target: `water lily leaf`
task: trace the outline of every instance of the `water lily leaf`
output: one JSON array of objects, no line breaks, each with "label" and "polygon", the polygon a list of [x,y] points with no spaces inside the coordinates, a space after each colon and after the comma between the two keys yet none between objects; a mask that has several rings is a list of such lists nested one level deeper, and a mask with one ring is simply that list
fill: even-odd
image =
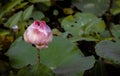
[{"label": "water lily leaf", "polygon": [[[95,60],[93,56],[88,57],[84,57],[84,56],[81,51],[80,51],[76,45],[69,40],[65,38],[59,37],[54,37],[53,41],[50,43],[48,48],[46,49],[42,49],[40,52],[41,59],[40,59],[42,64],[46,65],[47,66],[53,70],[58,74],[63,74],[63,75],[67,73],[67,74],[71,72],[72,73],[77,72],[84,71],[93,67],[95,62]],[[32,65],[37,63],[37,52],[36,48],[35,48],[29,44],[25,43],[22,39],[23,38],[20,38],[18,39],[12,44],[10,48],[6,54],[8,56],[9,56],[11,64],[14,68],[22,68],[22,67],[27,65],[30,64]],[[77,68],[74,68],[75,67]],[[68,70],[69,69],[71,70]],[[63,70],[65,71],[62,71]]]},{"label": "water lily leaf", "polygon": [[[120,42],[120,33],[119,35],[120,31],[120,25],[118,24],[111,24],[111,32],[113,36],[113,37],[110,38],[112,39],[106,39],[109,40],[113,40],[117,42]],[[106,35],[107,37],[107,34]],[[110,37],[110,36],[109,35],[109,37]]]},{"label": "water lily leaf", "polygon": [[24,68],[20,69],[20,72],[19,70],[16,76],[56,76],[54,72],[46,66],[42,64],[35,64],[37,65],[33,65],[25,66]]},{"label": "water lily leaf", "polygon": [[[64,65],[60,65],[62,66],[56,68],[55,71],[57,74],[64,74],[62,75],[67,74],[78,74],[78,71],[79,72],[87,70],[88,68],[92,68],[93,67],[93,63],[95,63],[94,58],[95,57],[92,56],[88,57],[80,57],[82,58],[78,57],[74,58],[74,59],[71,63],[70,59],[69,62],[67,59],[65,64],[64,62]],[[84,69],[83,67],[84,65]],[[76,75],[78,76],[80,75]],[[82,64],[83,63],[85,64]],[[89,63],[89,64],[88,65],[88,63]]]},{"label": "water lily leaf", "polygon": [[120,44],[119,42],[114,42],[107,40],[105,40],[100,42],[96,45],[95,49],[96,49],[97,56],[98,55],[103,58],[105,58],[105,59],[110,61],[111,63],[120,64],[120,46],[119,48]]},{"label": "water lily leaf", "polygon": [[81,37],[82,36],[78,36],[76,37],[69,38],[72,42],[81,41],[83,40],[88,41],[98,41],[100,40],[91,36]]},{"label": "water lily leaf", "polygon": [[31,6],[30,6],[24,10],[23,14],[22,19],[25,20],[29,19],[32,13],[34,7],[33,6],[32,4]]},{"label": "water lily leaf", "polygon": [[62,31],[61,33],[58,29],[55,28],[53,29],[52,30],[53,35],[57,35],[58,36],[62,35]]},{"label": "water lily leaf", "polygon": [[5,26],[11,28],[18,23],[18,22],[21,18],[22,14],[22,11],[18,11],[20,12],[15,13],[12,17],[11,16],[5,24]]},{"label": "water lily leaf", "polygon": [[113,25],[111,28],[112,33],[116,39],[119,39],[120,37],[120,25]]},{"label": "water lily leaf", "polygon": [[36,48],[32,47],[32,45],[28,44],[22,40],[22,37],[18,38],[10,47],[10,48],[6,54],[7,55],[10,57],[10,61],[12,66],[16,68],[22,68],[22,67],[27,65],[30,64],[36,64],[37,62],[36,55],[37,57],[37,52]]},{"label": "water lily leaf", "polygon": [[[66,32],[69,32],[72,36],[77,38],[78,37],[79,39],[83,39],[80,37],[88,37],[92,36],[95,37],[94,34],[97,33],[95,34],[100,33],[102,33],[105,29],[105,25],[104,21],[99,18],[98,19],[95,15],[88,13],[76,13],[76,14],[72,16],[73,15],[68,15],[70,16],[65,17],[61,23],[62,27],[64,28]],[[90,40],[94,40],[97,38],[94,38]]]},{"label": "water lily leaf", "polygon": [[101,16],[104,12],[105,14],[106,10],[110,7],[109,6],[110,1],[108,0],[77,0],[73,2],[73,5],[77,7],[78,9],[84,11],[82,12],[86,12],[89,13],[87,12],[92,13],[96,15]]}]

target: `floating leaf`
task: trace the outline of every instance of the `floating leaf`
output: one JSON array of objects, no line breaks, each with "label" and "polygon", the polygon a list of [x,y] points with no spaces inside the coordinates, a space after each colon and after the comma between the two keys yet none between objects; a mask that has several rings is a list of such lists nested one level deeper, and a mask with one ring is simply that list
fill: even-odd
[{"label": "floating leaf", "polygon": [[58,36],[62,35],[62,31],[61,33],[58,29],[55,28],[53,29],[52,30],[53,35],[57,35]]},{"label": "floating leaf", "polygon": [[[48,48],[46,49],[42,49],[40,52],[41,59],[41,63],[44,64],[53,70],[58,74],[63,74],[63,76],[65,72],[65,74],[77,72],[78,73],[80,71],[84,71],[91,68],[91,66],[92,68],[95,62],[95,60],[93,56],[88,57],[84,57],[82,53],[77,47],[75,44],[68,40],[64,38],[60,37],[54,37],[53,41],[50,43]],[[20,38],[18,39],[12,44],[10,48],[6,54],[8,56],[9,56],[11,64],[14,68],[21,68],[29,64],[31,64],[32,65],[37,63],[37,52],[36,48],[32,47],[31,45],[26,43]],[[74,68],[75,67],[77,68]],[[71,70],[68,70],[69,69]],[[62,71],[63,70],[65,71]]]},{"label": "floating leaf", "polygon": [[89,13],[87,12],[92,13],[96,15],[99,15],[100,16],[108,10],[110,1],[108,0],[77,0],[73,2],[73,5],[77,7],[78,9],[84,11],[82,12],[86,12]]},{"label": "floating leaf", "polygon": [[114,36],[114,38],[119,39],[120,37],[120,25],[113,25],[111,28],[112,33]]},{"label": "floating leaf", "polygon": [[111,63],[120,64],[120,43],[118,42],[114,42],[107,40],[105,40],[100,42],[95,46],[97,47],[95,47],[97,55],[103,58],[105,58],[105,59],[110,61]]},{"label": "floating leaf", "polygon": [[19,70],[16,76],[56,76],[55,73],[51,72],[53,71],[51,70],[46,66],[42,64],[38,64],[40,65],[37,64],[35,65],[30,65],[25,67],[21,69],[20,68],[20,72]]},{"label": "floating leaf", "polygon": [[[62,75],[67,74],[79,74],[77,73],[83,71],[84,71],[93,67],[93,63],[95,63],[94,58],[95,57],[92,56],[88,57],[76,57],[72,58],[72,57],[70,58],[75,60],[68,60],[64,61],[67,62],[63,64],[65,65],[62,65],[56,68],[55,71],[57,74],[64,74]],[[78,75],[78,76],[79,76],[80,75]]]},{"label": "floating leaf", "polygon": [[25,20],[29,19],[32,13],[34,7],[33,6],[32,4],[30,7],[29,5],[28,9],[27,7],[23,13],[22,19]]},{"label": "floating leaf", "polygon": [[37,62],[37,57],[36,59],[37,53],[37,52],[36,48],[32,47],[32,45],[28,44],[23,41],[21,37],[17,39],[11,46],[7,53],[6,53],[10,58],[11,65],[16,68],[22,68],[22,67],[27,65],[30,64],[36,64]]},{"label": "floating leaf", "polygon": [[5,24],[5,26],[11,28],[15,25],[19,23],[17,22],[21,19],[22,11],[18,11],[20,12],[15,13],[12,17],[11,16]]},{"label": "floating leaf", "polygon": [[73,37],[74,39],[74,37],[78,39],[83,39],[80,37],[83,37],[87,39],[88,36],[88,39],[91,35],[92,37],[90,38],[94,37],[93,39],[90,40],[95,40],[96,39],[97,41],[97,37],[95,37],[94,36],[95,32],[96,34],[99,33],[100,33],[104,31],[105,29],[105,25],[104,21],[99,18],[98,19],[95,15],[88,13],[76,13],[74,16],[70,15],[64,18],[61,24],[62,26],[65,30],[65,31],[70,33]]}]

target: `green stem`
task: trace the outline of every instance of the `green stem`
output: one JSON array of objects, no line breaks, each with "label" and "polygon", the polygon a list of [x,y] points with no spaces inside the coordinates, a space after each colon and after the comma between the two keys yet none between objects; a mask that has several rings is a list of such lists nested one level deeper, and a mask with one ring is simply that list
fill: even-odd
[{"label": "green stem", "polygon": [[40,64],[40,49],[36,49],[38,50],[37,57],[38,55],[38,64]]}]

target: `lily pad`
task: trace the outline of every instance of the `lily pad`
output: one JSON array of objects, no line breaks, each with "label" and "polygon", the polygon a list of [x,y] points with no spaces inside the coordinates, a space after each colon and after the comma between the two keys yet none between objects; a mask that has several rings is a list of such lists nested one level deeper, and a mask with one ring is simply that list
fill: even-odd
[{"label": "lily pad", "polygon": [[[32,65],[26,66],[21,69],[20,68],[20,72],[19,70],[16,76],[56,76],[54,72],[46,66],[42,64],[35,64],[37,65]],[[43,69],[44,69],[44,70],[43,71]]]},{"label": "lily pad", "polygon": [[21,68],[29,64],[33,64],[32,65],[37,63],[37,58],[36,60],[37,52],[36,48],[32,47],[33,46],[27,43],[22,40],[22,37],[21,37],[19,38],[11,45],[9,50],[7,51],[6,56],[7,54],[10,58],[11,65],[15,68]]},{"label": "lily pad", "polygon": [[[69,40],[65,38],[59,37],[54,37],[53,41],[50,43],[48,48],[46,49],[42,49],[40,52],[41,59],[40,59],[42,64],[46,65],[47,66],[52,69],[55,73],[59,74],[63,74],[63,76],[65,72],[65,74],[77,72],[84,71],[93,67],[95,62],[95,60],[93,56],[85,57],[84,56],[81,51],[80,51],[76,45]],[[21,36],[19,39],[18,39],[12,44],[10,48],[6,54],[8,57],[9,55],[10,61],[11,63],[14,68],[21,68],[29,64],[33,65],[37,63],[37,52],[36,48],[32,46],[29,44],[28,44],[22,40]],[[77,68],[74,68],[75,67]],[[63,70],[65,71],[62,71]]]},{"label": "lily pad", "polygon": [[120,37],[120,25],[113,25],[111,28],[112,33],[114,36],[114,38],[119,39]]},{"label": "lily pad", "polygon": [[114,42],[107,40],[105,40],[100,42],[95,46],[97,47],[95,47],[97,55],[101,57],[106,59],[107,60],[108,60],[112,63],[116,64],[120,64],[120,43],[118,42]]},{"label": "lily pad", "polygon": [[82,10],[82,12],[86,12],[89,13],[87,12],[92,13],[96,15],[100,16],[108,10],[110,1],[108,0],[77,0],[73,2],[74,7],[75,6],[80,10]]},{"label": "lily pad", "polygon": [[[64,18],[62,22],[61,23],[62,27],[64,28],[66,32],[70,33],[73,37],[73,39],[71,40],[75,41],[77,38],[77,40],[82,39],[86,39],[86,40],[90,38],[92,38],[89,40],[97,40],[97,39],[96,35],[93,34],[102,33],[105,29],[105,25],[104,21],[99,18],[98,18],[94,15],[90,13],[77,13],[74,15],[70,15]],[[75,40],[72,40],[74,39],[75,37]]]}]

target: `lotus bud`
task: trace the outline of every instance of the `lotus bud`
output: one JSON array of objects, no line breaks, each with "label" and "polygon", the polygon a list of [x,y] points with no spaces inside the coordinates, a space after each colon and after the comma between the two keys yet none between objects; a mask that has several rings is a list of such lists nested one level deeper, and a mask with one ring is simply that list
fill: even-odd
[{"label": "lotus bud", "polygon": [[28,27],[24,33],[24,40],[28,43],[34,44],[36,47],[36,48],[40,49],[49,47],[48,46],[48,43],[51,42],[53,37],[52,32],[50,28],[46,23],[45,21],[41,21],[37,20],[35,21]]}]

